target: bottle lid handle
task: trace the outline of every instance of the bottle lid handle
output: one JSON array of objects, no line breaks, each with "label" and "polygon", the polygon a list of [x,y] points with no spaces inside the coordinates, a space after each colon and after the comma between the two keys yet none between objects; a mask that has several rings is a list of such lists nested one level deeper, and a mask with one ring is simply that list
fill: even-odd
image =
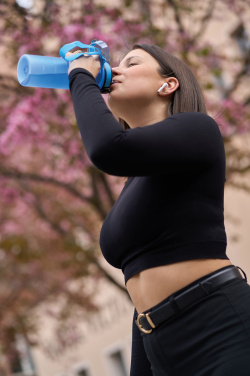
[{"label": "bottle lid handle", "polygon": [[[74,42],[67,44],[64,45],[59,51],[59,55],[65,60],[69,62],[72,61],[85,54],[92,55],[99,55],[99,56],[102,62],[102,54],[100,50],[92,45],[90,45],[84,44],[79,41],[74,41]],[[67,52],[68,52],[74,48],[76,47],[85,48],[87,48],[87,52],[85,52],[74,54],[69,56],[65,56]]]}]

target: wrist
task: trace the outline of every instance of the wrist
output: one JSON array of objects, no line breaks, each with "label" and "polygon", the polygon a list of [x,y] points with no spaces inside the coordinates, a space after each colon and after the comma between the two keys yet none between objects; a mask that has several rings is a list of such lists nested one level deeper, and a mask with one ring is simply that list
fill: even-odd
[{"label": "wrist", "polygon": [[81,73],[91,77],[91,78],[95,79],[96,78],[92,75],[93,74],[84,68],[75,68],[73,69],[69,72],[69,78],[75,75],[76,74]]},{"label": "wrist", "polygon": [[87,70],[93,77],[96,77],[98,74],[100,70],[100,65],[99,61],[97,64],[95,61],[88,59],[89,60],[84,60],[79,58],[79,59],[74,60],[69,64],[68,75],[74,69],[79,68]]}]

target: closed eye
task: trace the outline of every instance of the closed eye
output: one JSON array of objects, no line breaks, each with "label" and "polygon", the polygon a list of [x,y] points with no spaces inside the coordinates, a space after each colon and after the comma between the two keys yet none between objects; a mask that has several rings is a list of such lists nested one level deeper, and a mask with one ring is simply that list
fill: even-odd
[{"label": "closed eye", "polygon": [[128,67],[136,65],[139,65],[135,63],[130,63],[128,66]]}]

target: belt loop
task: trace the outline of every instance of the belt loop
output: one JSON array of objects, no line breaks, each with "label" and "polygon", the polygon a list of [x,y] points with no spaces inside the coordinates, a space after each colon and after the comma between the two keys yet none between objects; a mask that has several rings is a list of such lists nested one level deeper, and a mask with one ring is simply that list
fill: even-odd
[{"label": "belt loop", "polygon": [[169,298],[169,302],[171,306],[175,313],[179,313],[181,311],[177,304],[177,303],[174,298],[175,297],[171,295]]},{"label": "belt loop", "polygon": [[247,277],[245,272],[238,266],[236,266],[237,268],[241,270],[244,275],[244,278],[247,283]]}]

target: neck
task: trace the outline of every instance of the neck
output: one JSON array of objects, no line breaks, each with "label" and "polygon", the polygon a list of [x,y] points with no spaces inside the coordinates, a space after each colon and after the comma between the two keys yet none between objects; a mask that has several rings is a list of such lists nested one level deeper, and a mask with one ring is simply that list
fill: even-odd
[{"label": "neck", "polygon": [[137,128],[142,127],[156,123],[165,120],[167,117],[167,109],[166,102],[165,102],[160,106],[147,106],[147,108],[146,109],[144,105],[142,108],[138,108],[138,104],[135,109],[131,109],[131,106],[128,112],[126,110],[124,116],[118,116],[121,118],[133,129],[133,128]]}]

